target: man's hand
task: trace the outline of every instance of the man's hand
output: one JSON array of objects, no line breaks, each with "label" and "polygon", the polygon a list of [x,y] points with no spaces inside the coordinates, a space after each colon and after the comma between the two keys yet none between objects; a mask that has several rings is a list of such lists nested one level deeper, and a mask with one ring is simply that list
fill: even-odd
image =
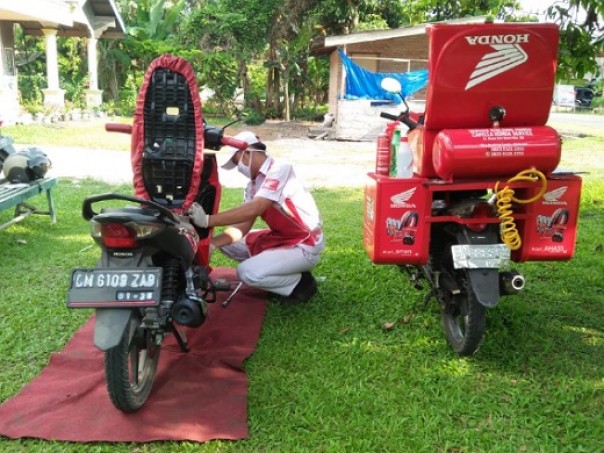
[{"label": "man's hand", "polygon": [[202,228],[208,228],[209,216],[204,210],[200,204],[194,202],[190,207],[188,211],[189,218],[191,219],[194,224]]}]

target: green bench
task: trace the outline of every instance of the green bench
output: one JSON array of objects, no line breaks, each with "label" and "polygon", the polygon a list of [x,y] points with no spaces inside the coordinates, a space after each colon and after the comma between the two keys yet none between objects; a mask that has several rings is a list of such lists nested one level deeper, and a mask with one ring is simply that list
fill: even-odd
[{"label": "green bench", "polygon": [[[13,184],[4,179],[0,180],[0,212],[14,207],[14,217],[5,223],[0,224],[0,231],[24,219],[33,214],[50,216],[51,223],[56,223],[56,212],[53,198],[52,189],[58,185],[58,179],[53,177],[46,178],[23,184]],[[41,210],[27,203],[26,200],[45,191],[48,205],[48,210]]]}]

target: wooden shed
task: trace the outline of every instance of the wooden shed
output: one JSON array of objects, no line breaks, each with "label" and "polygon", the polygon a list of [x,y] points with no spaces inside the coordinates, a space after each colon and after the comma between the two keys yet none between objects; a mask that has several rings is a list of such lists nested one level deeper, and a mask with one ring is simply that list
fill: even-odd
[{"label": "wooden shed", "polygon": [[[380,73],[389,72],[407,72],[427,68],[428,54],[428,38],[426,32],[427,24],[386,30],[376,30],[321,38],[314,43],[313,50],[314,55],[330,55],[329,112],[335,117],[334,130],[329,137],[344,140],[370,141],[375,139],[384,126],[384,121],[378,114],[383,111],[395,114],[401,110],[399,105],[362,99],[350,100],[345,99],[345,74],[338,52],[339,48],[357,64],[371,71]],[[425,91],[419,91],[410,101],[412,108],[422,110]],[[447,21],[445,23],[480,23],[486,21],[484,16]]]}]

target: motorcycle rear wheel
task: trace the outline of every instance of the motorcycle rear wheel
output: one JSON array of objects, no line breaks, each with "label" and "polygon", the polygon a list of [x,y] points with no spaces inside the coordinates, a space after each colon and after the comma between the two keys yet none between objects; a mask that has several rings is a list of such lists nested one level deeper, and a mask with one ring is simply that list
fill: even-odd
[{"label": "motorcycle rear wheel", "polygon": [[160,347],[156,346],[148,330],[140,328],[141,318],[139,312],[134,312],[131,317],[119,344],[105,353],[105,370],[108,393],[115,407],[123,412],[127,413],[136,411],[144,405],[151,391],[157,368],[160,352]]},{"label": "motorcycle rear wheel", "polygon": [[482,341],[485,332],[486,324],[486,308],[478,302],[474,292],[469,284],[465,270],[457,273],[457,281],[462,291],[457,295],[441,294],[441,308],[444,331],[448,342],[453,350],[461,356],[469,356],[475,353],[478,349]]}]

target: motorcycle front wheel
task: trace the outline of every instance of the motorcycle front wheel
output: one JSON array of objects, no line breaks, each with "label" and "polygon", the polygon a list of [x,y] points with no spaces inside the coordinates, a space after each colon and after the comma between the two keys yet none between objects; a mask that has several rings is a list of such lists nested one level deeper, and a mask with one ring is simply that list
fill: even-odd
[{"label": "motorcycle front wheel", "polygon": [[461,356],[469,356],[475,353],[479,347],[484,335],[486,326],[486,308],[479,303],[474,292],[469,284],[467,275],[465,271],[454,271],[455,279],[461,292],[455,295],[442,290],[439,295],[444,330],[448,342],[453,350]]},{"label": "motorcycle front wheel", "polygon": [[141,408],[146,401],[151,391],[157,368],[160,352],[160,347],[155,345],[148,330],[141,328],[141,315],[137,312],[133,312],[119,344],[105,353],[105,370],[108,392],[115,407],[124,412],[134,412]]}]

